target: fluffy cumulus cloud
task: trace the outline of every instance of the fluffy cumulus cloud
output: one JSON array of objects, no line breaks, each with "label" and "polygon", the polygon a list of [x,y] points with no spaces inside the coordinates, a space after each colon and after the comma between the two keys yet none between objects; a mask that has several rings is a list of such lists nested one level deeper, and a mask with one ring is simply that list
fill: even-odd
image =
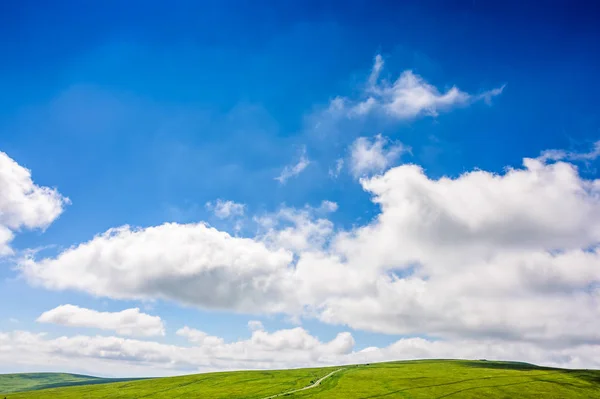
[{"label": "fluffy cumulus cloud", "polygon": [[4,152],[0,152],[0,256],[12,254],[13,250],[9,245],[13,238],[15,233],[23,229],[45,229],[61,214],[65,205],[69,203],[68,198],[62,196],[56,189],[38,186],[33,182],[30,171],[17,163]]},{"label": "fluffy cumulus cloud", "polygon": [[336,236],[333,251],[347,260],[345,267],[363,277],[369,269],[372,274],[370,280],[364,279],[360,290],[351,296],[329,296],[319,317],[326,322],[391,333],[424,333],[445,338],[475,337],[534,342],[545,345],[568,346],[576,343],[599,344],[597,320],[599,313],[600,258],[597,247],[600,237],[600,185],[598,181],[581,179],[574,165],[561,162],[546,164],[534,159],[526,159],[523,168],[509,170],[503,176],[476,170],[454,179],[431,180],[418,166],[406,165],[392,169],[385,174],[362,182],[365,189],[372,194],[382,211],[374,223]]},{"label": "fluffy cumulus cloud", "polygon": [[185,327],[177,333],[190,340],[188,344],[177,345],[110,336],[64,336],[55,338],[24,331],[0,332],[0,364],[11,364],[24,370],[44,364],[48,370],[99,373],[110,376],[142,376],[165,375],[220,370],[265,369],[352,364],[381,361],[404,360],[427,358],[506,359],[518,359],[534,363],[566,367],[600,367],[600,346],[584,344],[573,348],[544,348],[524,342],[508,343],[497,340],[479,340],[467,339],[451,341],[434,341],[421,338],[409,338],[401,339],[386,347],[369,347],[357,350],[351,333],[342,332],[328,342],[321,341],[302,328],[280,330],[270,333],[260,329],[254,330],[249,338],[231,342]]},{"label": "fluffy cumulus cloud", "polygon": [[388,139],[379,134],[375,136],[373,140],[365,137],[358,137],[351,146],[351,168],[354,176],[359,177],[374,173],[380,173],[389,167],[392,163],[396,161],[401,154],[405,152],[410,152],[410,148],[405,146],[400,143],[390,143]]},{"label": "fluffy cumulus cloud", "polygon": [[59,256],[38,261],[32,258],[24,259],[20,267],[24,274],[31,282],[53,289],[71,289],[89,292],[95,295],[123,299],[163,298],[215,309],[230,309],[247,312],[261,310],[284,311],[282,298],[290,287],[286,286],[288,266],[293,257],[292,253],[282,248],[274,249],[256,240],[235,237],[202,224],[187,224],[167,223],[160,226],[138,229],[125,226],[107,231],[86,242],[62,252]]},{"label": "fluffy cumulus cloud", "polygon": [[231,218],[229,217],[243,216],[245,211],[245,206],[246,205],[229,200],[226,201],[221,199],[217,199],[214,203],[210,202],[207,203],[206,206],[209,210],[212,210],[217,217],[221,219]]},{"label": "fluffy cumulus cloud", "polygon": [[[330,237],[334,229],[333,223],[324,216],[337,210],[337,203],[329,201],[323,201],[319,207],[306,206],[302,209],[286,207],[281,207],[277,212],[256,217],[255,222],[259,225],[258,233],[255,239],[266,244],[270,249],[282,248],[296,254],[303,251],[309,251],[314,248],[323,247]],[[293,270],[288,270],[286,277],[291,279]]]},{"label": "fluffy cumulus cloud", "polygon": [[72,327],[83,327],[114,331],[120,335],[133,336],[160,336],[165,335],[165,330],[164,325],[160,317],[150,315],[143,313],[137,308],[128,309],[117,312],[101,312],[68,304],[59,306],[44,313],[38,317],[37,321],[41,323],[50,323]]},{"label": "fluffy cumulus cloud", "polygon": [[379,77],[384,68],[384,59],[378,54],[360,99],[355,99],[339,96],[332,100],[327,111],[330,115],[354,118],[374,114],[396,120],[408,120],[423,116],[436,116],[455,107],[466,106],[478,101],[491,102],[492,98],[502,93],[504,86],[493,89],[477,94],[470,94],[461,90],[455,86],[443,92],[410,70],[404,70],[396,80],[391,82]]},{"label": "fluffy cumulus cloud", "polygon": [[354,341],[350,333],[341,333],[328,342],[321,341],[302,328],[280,330],[269,333],[260,328],[253,331],[250,338],[227,343],[222,338],[209,336],[200,331],[185,327],[176,332],[189,340],[189,345],[175,345],[109,336],[79,336],[50,338],[43,334],[35,334],[23,331],[0,332],[0,363],[10,363],[25,367],[29,365],[51,364],[59,370],[88,371],[107,370],[110,374],[125,375],[152,375],[153,370],[163,374],[177,374],[183,372],[221,370],[281,368],[306,366],[318,364],[330,364],[353,353]]},{"label": "fluffy cumulus cloud", "polygon": [[[436,342],[404,341],[400,348],[410,344],[411,354],[439,356],[455,342],[473,342],[472,348],[486,348],[485,341],[515,349],[505,354],[550,363],[567,353],[578,354],[573,364],[583,364],[591,358],[584,356],[585,351],[597,352],[600,344],[600,249],[600,181],[582,177],[574,163],[527,157],[521,166],[498,174],[477,170],[452,178],[430,179],[418,165],[403,165],[359,182],[381,211],[373,221],[350,230],[337,230],[327,215],[337,207],[325,201],[320,207],[284,208],[256,219],[260,229],[254,238],[237,238],[201,224],[169,224],[141,229],[121,228],[112,230],[51,258],[23,260],[19,268],[29,281],[53,289],[73,289],[113,298],[166,298],[204,308],[216,308],[253,313],[282,313],[295,317],[316,318],[324,322],[364,330],[394,334],[425,334],[436,338]],[[262,328],[254,325],[252,342],[277,349],[279,341],[298,348],[320,347],[318,343],[300,331],[266,334]],[[203,333],[184,329],[178,333],[200,342],[216,340]],[[393,349],[381,350],[378,356],[403,356]]]}]

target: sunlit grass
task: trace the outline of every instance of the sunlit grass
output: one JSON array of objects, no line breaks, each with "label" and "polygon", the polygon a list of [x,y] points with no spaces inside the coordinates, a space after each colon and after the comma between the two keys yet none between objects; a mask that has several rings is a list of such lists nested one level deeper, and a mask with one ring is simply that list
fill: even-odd
[{"label": "sunlit grass", "polygon": [[85,384],[91,384],[106,383],[116,381],[129,381],[132,379],[106,379],[82,375],[62,373],[21,373],[19,374],[0,374],[0,392],[9,393],[19,391],[37,390],[47,388],[78,385]]},{"label": "sunlit grass", "polygon": [[[312,389],[283,396],[287,398],[345,398],[454,398],[600,398],[600,371],[552,369],[520,363],[483,361],[433,360],[383,363],[345,367]],[[67,387],[9,394],[7,399],[68,398],[85,398],[89,399],[106,398],[195,398],[234,399],[239,398],[258,399],[279,393],[283,393],[309,385],[313,381],[331,372],[334,368],[310,369],[214,373],[96,385]]]}]

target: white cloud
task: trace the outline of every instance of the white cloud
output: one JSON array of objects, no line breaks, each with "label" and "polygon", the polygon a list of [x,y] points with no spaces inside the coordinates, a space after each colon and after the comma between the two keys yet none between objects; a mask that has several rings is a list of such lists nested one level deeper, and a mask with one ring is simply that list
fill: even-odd
[{"label": "white cloud", "polygon": [[401,154],[405,152],[410,152],[410,148],[405,146],[400,143],[390,143],[388,139],[379,134],[372,141],[365,137],[360,137],[355,140],[351,147],[351,168],[354,175],[358,177],[373,173],[379,173],[387,169],[392,163],[396,161]]},{"label": "white cloud", "polygon": [[265,351],[276,351],[295,350],[310,354],[312,352],[317,352],[312,355],[343,355],[351,352],[355,343],[350,333],[347,332],[339,333],[331,342],[323,344],[315,337],[311,335],[304,329],[300,327],[291,329],[279,330],[272,333],[267,332],[263,330],[257,330],[253,331],[250,341],[253,345]]},{"label": "white cloud", "polygon": [[333,212],[337,211],[338,207],[338,204],[334,202],[326,200],[322,201],[321,205],[318,209],[321,211],[328,212]]},{"label": "white cloud", "polygon": [[13,250],[9,245],[13,238],[15,233],[23,229],[45,229],[62,213],[64,206],[69,203],[68,198],[64,197],[55,189],[36,185],[32,180],[30,171],[17,163],[4,152],[0,152],[0,256],[12,254]]},{"label": "white cloud", "polygon": [[383,86],[377,89],[374,94],[380,97],[379,103],[382,104],[384,111],[393,116],[400,119],[406,119],[418,116],[422,113],[431,116],[437,116],[439,111],[453,107],[451,106],[465,104],[471,96],[455,87],[442,94],[434,86],[429,84],[418,75],[416,75],[411,71],[404,71],[392,86]]},{"label": "white cloud", "polygon": [[488,91],[486,91],[480,94],[475,96],[471,96],[471,101],[476,101],[483,100],[486,104],[491,105],[492,101],[493,98],[501,94],[507,85],[505,84],[501,86]]},{"label": "white cloud", "polygon": [[587,345],[568,350],[562,349],[553,349],[549,350],[529,343],[510,343],[494,340],[482,340],[431,341],[421,338],[405,338],[383,348],[369,347],[346,356],[344,360],[348,364],[384,361],[420,359],[437,359],[452,358],[476,360],[480,359],[497,360],[518,360],[546,366],[572,368],[600,368],[596,355],[600,352],[600,347]]},{"label": "white cloud", "polygon": [[477,94],[470,94],[461,90],[454,86],[443,92],[410,70],[404,70],[394,82],[378,79],[384,66],[383,58],[377,54],[372,69],[363,93],[359,99],[353,99],[346,97],[336,97],[331,102],[325,114],[332,116],[343,116],[353,118],[360,117],[370,114],[376,114],[380,116],[396,120],[408,120],[423,116],[437,117],[440,112],[447,111],[455,107],[464,106],[480,101],[491,103],[492,98],[501,94],[505,86],[500,87]]},{"label": "white cloud", "polygon": [[335,178],[339,177],[339,176],[344,165],[344,161],[342,158],[338,159],[337,159],[334,167],[329,169],[328,173],[330,177],[335,179]]},{"label": "white cloud", "polygon": [[217,199],[215,203],[207,202],[206,207],[210,210],[212,210],[217,218],[224,219],[236,216],[243,216],[245,211],[245,205],[240,203],[235,202],[230,200],[225,201],[221,199]]},{"label": "white cloud", "polygon": [[[349,230],[340,230],[317,208],[285,208],[257,219],[260,229],[253,239],[236,238],[200,224],[171,224],[135,230],[123,228],[108,232],[49,259],[28,258],[20,266],[27,279],[53,289],[74,289],[112,298],[167,298],[196,306],[257,313],[282,313],[292,317],[315,318],[328,323],[384,333],[435,336],[442,344],[427,344],[427,349],[448,348],[455,342],[469,342],[476,348],[485,348],[485,342],[517,348],[511,354],[554,361],[551,354],[572,354],[575,363],[596,364],[585,352],[598,353],[600,342],[600,288],[600,181],[581,177],[576,166],[564,161],[551,162],[527,158],[521,168],[508,168],[502,175],[476,170],[451,178],[430,179],[418,165],[401,165],[375,177],[360,179],[361,185],[381,211],[370,222]],[[307,346],[313,341],[301,338]]]},{"label": "white cloud", "polygon": [[227,343],[222,338],[209,336],[200,331],[185,327],[176,333],[190,340],[192,346],[179,346],[147,341],[106,336],[89,336],[79,335],[70,337],[48,338],[43,334],[35,334],[23,331],[4,332],[0,331],[0,365],[9,363],[16,367],[27,370],[37,370],[44,365],[51,365],[61,371],[86,372],[96,374],[106,370],[115,375],[139,375],[143,376],[202,371],[300,367],[309,365],[330,364],[332,358],[336,359],[352,352],[354,341],[350,333],[344,332],[340,333],[329,342],[322,342],[301,327],[268,333],[262,329],[253,330],[250,338]]},{"label": "white cloud", "polygon": [[306,206],[302,209],[298,209],[287,207],[283,207],[273,214],[269,214],[257,219],[258,224],[261,228],[255,239],[259,240],[267,244],[272,249],[279,248],[283,248],[290,251],[303,251],[322,247],[331,235],[334,229],[333,223],[321,216],[325,213],[329,213],[337,210],[337,204],[329,201],[323,201],[320,207],[316,208]]},{"label": "white cloud", "polygon": [[95,328],[105,330],[111,330],[121,335],[134,336],[160,336],[165,335],[165,330],[164,325],[160,317],[156,316],[152,316],[141,312],[138,308],[127,309],[119,312],[101,312],[68,304],[59,306],[51,310],[45,312],[38,317],[37,321],[43,323],[50,323],[72,327],[80,327]]},{"label": "white cloud", "polygon": [[274,179],[277,180],[283,185],[288,179],[296,176],[306,169],[310,162],[306,154],[306,149],[307,148],[303,147],[300,158],[296,164],[286,166],[282,171],[279,176]]},{"label": "white cloud", "polygon": [[251,331],[262,330],[264,330],[264,327],[261,321],[252,320],[248,322],[248,326]]},{"label": "white cloud", "polygon": [[380,74],[384,66],[384,62],[383,57],[379,54],[377,54],[374,59],[374,63],[369,77],[368,82],[371,86],[376,86],[377,82],[379,79]]},{"label": "white cloud", "polygon": [[418,166],[406,165],[392,169],[382,176],[362,181],[364,188],[373,194],[382,211],[374,223],[338,236],[334,244],[336,253],[348,260],[347,269],[367,268],[373,272],[370,281],[365,278],[357,293],[344,296],[329,296],[320,317],[329,323],[346,324],[354,328],[397,333],[425,333],[441,337],[503,337],[510,340],[531,340],[537,342],[600,342],[597,326],[599,291],[593,287],[600,282],[600,255],[595,247],[600,241],[600,183],[582,179],[573,165],[562,163],[548,165],[526,158],[524,169],[513,169],[501,176],[477,170],[453,179],[430,180]]},{"label": "white cloud", "polygon": [[579,161],[592,161],[596,159],[600,156],[600,140],[596,142],[595,141],[593,149],[587,152],[581,152],[558,150],[549,150],[543,151],[541,155],[537,159],[544,163],[549,160],[556,161],[560,160]]},{"label": "white cloud", "polygon": [[581,345],[574,348],[546,348],[530,343],[509,343],[498,340],[469,340],[433,341],[420,338],[401,339],[386,347],[370,347],[356,351],[354,339],[350,333],[342,332],[329,342],[322,342],[301,327],[268,333],[262,329],[254,330],[250,338],[227,343],[221,337],[214,337],[209,343],[204,336],[197,342],[192,328],[179,335],[191,338],[191,346],[183,346],[109,336],[78,336],[50,338],[43,334],[36,334],[24,331],[0,332],[0,371],[7,363],[24,371],[33,371],[42,368],[52,371],[73,372],[118,376],[149,376],[225,370],[260,369],[281,369],[297,367],[312,367],[385,361],[436,358],[488,359],[493,360],[519,360],[549,366],[577,368],[600,368],[600,345]]},{"label": "white cloud", "polygon": [[133,229],[128,226],[112,229],[86,242],[62,252],[58,257],[35,261],[31,258],[23,259],[20,266],[23,273],[33,284],[39,284],[51,289],[69,289],[87,292],[96,295],[122,299],[163,298],[215,309],[235,309],[242,311],[265,310],[271,302],[273,311],[282,310],[281,296],[290,288],[280,283],[292,258],[292,253],[282,249],[270,250],[262,243],[249,239],[235,237],[202,224],[186,224],[169,223],[143,229]]},{"label": "white cloud", "polygon": [[225,342],[221,337],[211,336],[204,332],[199,330],[184,326],[184,327],[176,331],[177,335],[184,337],[190,342],[199,345],[208,346],[212,346],[221,345]]}]

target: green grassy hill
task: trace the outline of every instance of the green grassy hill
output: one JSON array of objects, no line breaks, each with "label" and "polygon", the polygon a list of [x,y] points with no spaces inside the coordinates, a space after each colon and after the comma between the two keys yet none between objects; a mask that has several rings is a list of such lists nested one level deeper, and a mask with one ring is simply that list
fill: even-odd
[{"label": "green grassy hill", "polygon": [[37,390],[50,388],[71,386],[76,385],[86,385],[116,382],[132,381],[130,379],[108,379],[83,375],[62,373],[21,373],[17,374],[0,374],[0,393],[6,394],[21,391]]},{"label": "green grassy hill", "polygon": [[[164,398],[261,399],[280,394],[282,398],[342,398],[346,399],[359,398],[482,398],[600,398],[600,371],[552,369],[521,363],[477,361],[437,360],[382,363],[366,365],[313,369],[213,373],[135,381],[47,389],[6,395],[8,399],[26,399],[51,398],[61,399],[134,398]],[[314,388],[285,395],[286,392],[309,386],[321,378],[340,368],[339,372],[333,373]]]}]

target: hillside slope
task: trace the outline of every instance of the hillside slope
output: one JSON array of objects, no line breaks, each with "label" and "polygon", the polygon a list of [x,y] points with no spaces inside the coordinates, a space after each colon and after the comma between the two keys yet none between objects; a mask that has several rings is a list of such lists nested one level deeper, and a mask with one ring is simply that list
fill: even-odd
[{"label": "hillside slope", "polygon": [[57,387],[62,387],[76,385],[82,385],[97,384],[115,382],[131,381],[131,379],[109,379],[76,374],[60,373],[19,373],[17,374],[0,374],[0,392],[5,394],[20,391],[36,390]]},{"label": "hillside slope", "polygon": [[[32,399],[45,398],[68,399],[81,398],[92,399],[107,398],[124,399],[145,397],[158,398],[208,398],[215,399],[228,398],[263,399],[279,394],[286,398],[362,398],[496,398],[600,398],[600,371],[552,369],[520,363],[480,361],[436,360],[382,363],[356,366],[343,366],[334,368],[214,373],[106,384],[49,389],[6,395],[8,399]],[[328,374],[330,375],[313,388],[285,395],[289,391],[308,386]],[[341,368],[339,372],[331,372]]]},{"label": "hillside slope", "polygon": [[262,398],[283,392],[305,387],[333,370],[324,367],[323,369],[309,369],[266,371],[223,372],[202,374],[106,384],[107,385],[93,385],[48,389],[6,395],[8,399],[67,398],[72,399],[91,398],[137,398],[141,397],[164,398],[209,398],[213,399],[240,398]]},{"label": "hillside slope", "polygon": [[293,398],[325,398],[329,399],[344,398],[424,398],[543,398],[547,399],[600,398],[600,371],[554,369],[521,363],[481,361],[465,361],[440,360],[436,361],[424,361],[383,363],[349,368],[327,380],[317,389],[296,394]]}]

